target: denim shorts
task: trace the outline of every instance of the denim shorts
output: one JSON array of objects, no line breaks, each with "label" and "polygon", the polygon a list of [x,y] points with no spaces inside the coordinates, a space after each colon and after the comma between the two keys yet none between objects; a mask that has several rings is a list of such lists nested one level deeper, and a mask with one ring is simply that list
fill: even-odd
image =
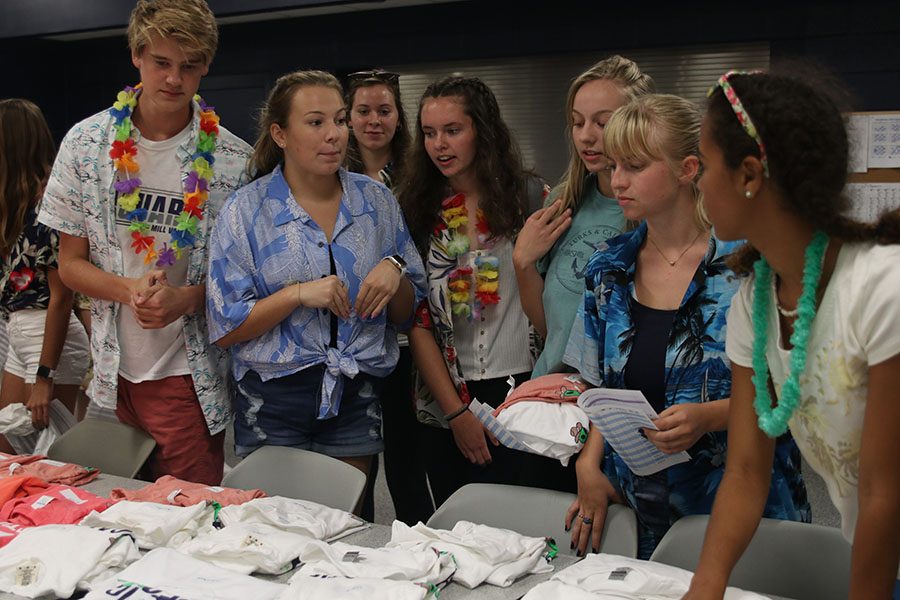
[{"label": "denim shorts", "polygon": [[381,405],[380,400],[383,379],[360,372],[353,380],[346,377],[338,415],[325,421],[317,419],[320,393],[324,372],[324,365],[316,365],[290,375],[263,382],[255,371],[250,371],[238,382],[234,384],[232,393],[235,411],[235,453],[243,457],[264,445],[287,446],[309,450],[335,457],[357,457],[377,454],[383,450]]}]

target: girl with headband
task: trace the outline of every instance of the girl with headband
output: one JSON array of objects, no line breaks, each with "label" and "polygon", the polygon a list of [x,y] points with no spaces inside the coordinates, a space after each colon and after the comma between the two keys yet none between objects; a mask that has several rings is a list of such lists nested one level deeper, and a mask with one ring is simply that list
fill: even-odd
[{"label": "girl with headband", "polygon": [[729,574],[756,530],[770,481],[769,465],[778,439],[790,430],[810,466],[824,479],[830,496],[841,515],[843,535],[853,544],[850,599],[890,598],[900,563],[900,455],[895,430],[900,418],[900,298],[900,211],[887,212],[876,224],[861,224],[846,217],[848,204],[843,192],[847,175],[848,141],[842,115],[834,102],[820,90],[795,79],[778,75],[727,73],[711,91],[700,142],[704,173],[700,185],[717,234],[724,239],[747,239],[748,245],[736,256],[735,267],[746,276],[729,312],[726,351],[734,369],[727,466],[688,599],[722,598]]}]

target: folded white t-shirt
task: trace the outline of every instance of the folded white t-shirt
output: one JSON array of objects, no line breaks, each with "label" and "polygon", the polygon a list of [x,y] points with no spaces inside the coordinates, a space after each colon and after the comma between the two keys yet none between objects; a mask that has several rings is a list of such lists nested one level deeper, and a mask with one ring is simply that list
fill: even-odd
[{"label": "folded white t-shirt", "polygon": [[[135,558],[134,541],[120,533],[73,525],[46,525],[26,529],[0,551],[0,591],[9,592],[31,598],[49,594],[61,598],[67,598],[73,594],[79,582],[95,573],[98,566],[104,565],[103,559],[107,551],[121,540],[124,548],[131,544],[133,552],[125,551],[125,556],[119,559]],[[110,557],[106,564],[116,561]]]},{"label": "folded white t-shirt", "polygon": [[386,579],[309,576],[293,577],[290,584],[280,597],[280,600],[320,600],[332,598],[338,600],[424,600],[429,591],[427,587],[413,583]]},{"label": "folded white t-shirt", "polygon": [[416,550],[396,547],[392,548],[372,548],[352,545],[340,542],[327,543],[323,542],[313,542],[304,549],[300,556],[301,565],[291,580],[316,576],[338,576],[354,578],[375,578],[396,580],[424,584],[432,589],[444,587],[450,580],[456,570],[455,561],[450,554],[432,549]]},{"label": "folded white t-shirt", "polygon": [[[579,600],[590,598],[633,600],[679,600],[688,590],[693,574],[689,571],[660,563],[608,554],[589,554],[585,559],[554,574],[550,581],[536,585],[522,600],[556,600],[560,598]],[[726,591],[724,600],[765,600],[765,596],[730,587]]]},{"label": "folded white t-shirt", "polygon": [[221,529],[209,531],[201,534],[177,548],[180,552],[238,573],[249,574],[253,572],[276,575],[284,573],[293,569],[300,554],[309,543],[317,542],[313,538],[300,534],[282,530],[268,524],[251,522],[232,524]]},{"label": "folded white t-shirt", "polygon": [[393,522],[391,541],[385,547],[418,550],[432,549],[453,554],[458,568],[452,580],[472,589],[484,582],[501,587],[508,587],[521,576],[532,573],[545,573],[554,570],[546,559],[547,543],[544,538],[528,537],[512,531],[459,520],[451,531],[430,528],[421,523],[411,528],[398,520]]},{"label": "folded white t-shirt", "polygon": [[496,418],[502,424],[523,444],[534,453],[559,460],[563,466],[567,466],[571,457],[582,449],[586,439],[590,421],[583,409],[574,403],[553,403],[537,400],[518,402],[502,410]]},{"label": "folded white t-shirt", "polygon": [[80,525],[108,528],[116,530],[121,529],[130,531],[141,549],[147,550],[164,546],[177,547],[191,539],[200,529],[210,527],[213,521],[214,511],[212,506],[202,503],[187,507],[182,507],[149,502],[120,501],[101,513],[93,512],[80,521]]},{"label": "folded white t-shirt", "polygon": [[226,527],[239,523],[264,523],[283,530],[321,540],[334,540],[367,527],[367,523],[349,512],[329,507],[310,501],[274,496],[265,498],[258,498],[242,504],[223,507],[219,513],[219,520]]},{"label": "folded white t-shirt", "polygon": [[286,588],[285,585],[266,581],[220,568],[168,548],[157,548],[129,566],[114,577],[94,584],[84,600],[107,600],[111,598],[127,598],[131,600],[158,600],[162,597],[192,599],[240,600],[276,600]]}]

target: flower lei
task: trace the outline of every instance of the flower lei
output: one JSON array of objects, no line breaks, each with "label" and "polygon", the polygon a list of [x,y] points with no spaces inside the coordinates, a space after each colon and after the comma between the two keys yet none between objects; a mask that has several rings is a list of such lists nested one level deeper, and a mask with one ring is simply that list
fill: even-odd
[{"label": "flower lei", "polygon": [[203,205],[208,200],[209,184],[214,174],[212,167],[218,133],[219,118],[212,107],[207,105],[198,94],[193,97],[200,107],[200,127],[194,152],[191,156],[191,170],[183,182],[184,198],[184,207],[170,230],[170,242],[157,251],[154,235],[146,235],[151,226],[146,222],[149,210],[138,207],[141,181],[137,176],[140,170],[136,160],[137,146],[132,136],[134,127],[131,118],[142,87],[139,83],[136,87],[127,86],[121,91],[109,112],[114,119],[115,139],[109,152],[119,176],[113,187],[119,194],[117,201],[118,207],[125,211],[133,241],[131,245],[136,254],[147,252],[143,262],[148,265],[156,259],[156,267],[172,266],[181,257],[183,249],[193,247],[195,242],[199,223],[203,218]]},{"label": "flower lei", "polygon": [[824,257],[829,239],[825,232],[817,231],[806,250],[802,281],[804,286],[798,303],[798,315],[790,341],[793,347],[790,353],[790,372],[782,388],[781,396],[774,408],[769,391],[769,377],[766,356],[768,325],[771,298],[774,294],[771,268],[763,257],[754,263],[755,276],[754,299],[752,314],[754,337],[752,364],[754,373],[752,378],[755,388],[754,408],[758,416],[758,425],[769,437],[776,438],[788,430],[788,422],[799,404],[800,392],[799,378],[806,365],[811,326],[816,313],[816,294],[823,269]]},{"label": "flower lei", "polygon": [[[449,283],[451,308],[453,315],[464,315],[470,320],[480,318],[483,307],[499,303],[499,259],[493,256],[477,256],[474,261],[475,267],[459,266],[449,273]],[[445,228],[450,232],[446,251],[452,259],[469,251],[469,237],[459,229],[470,221],[463,194],[457,194],[442,201],[442,216],[443,220],[436,233]],[[476,230],[479,242],[483,247],[490,248],[495,244],[483,213],[479,208],[477,212]]]}]

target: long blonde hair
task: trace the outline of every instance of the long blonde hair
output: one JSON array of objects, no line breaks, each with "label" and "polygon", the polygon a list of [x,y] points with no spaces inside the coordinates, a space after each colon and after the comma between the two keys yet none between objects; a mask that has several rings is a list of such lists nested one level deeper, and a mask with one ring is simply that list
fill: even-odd
[{"label": "long blonde hair", "polygon": [[571,207],[575,212],[579,208],[583,197],[585,182],[588,172],[583,162],[575,150],[572,136],[574,100],[577,93],[587,83],[598,80],[607,80],[616,84],[629,101],[639,96],[655,92],[655,84],[650,76],[642,73],[635,62],[619,55],[613,55],[597,63],[573,80],[569,88],[566,103],[566,136],[569,142],[569,162],[566,172],[560,181],[560,190],[557,198],[562,200],[561,212]]},{"label": "long blonde hair", "polygon": [[29,209],[37,203],[50,172],[56,153],[55,143],[43,114],[38,106],[28,100],[18,99],[0,100],[0,255],[8,255],[24,228]]},{"label": "long blonde hair", "polygon": [[[604,147],[608,156],[626,160],[633,159],[649,161],[661,160],[666,162],[674,173],[679,173],[682,160],[691,156],[699,157],[699,142],[702,117],[698,107],[693,103],[678,96],[666,94],[650,94],[638,98],[615,111],[607,123],[604,132]],[[699,172],[690,185],[696,208],[695,216],[698,227],[704,230],[710,229],[711,224],[703,209],[701,192],[697,184]]]},{"label": "long blonde hair", "polygon": [[317,70],[303,70],[286,74],[278,78],[259,114],[258,121],[258,136],[254,145],[249,167],[253,176],[258,178],[271,172],[284,160],[284,153],[271,136],[271,126],[276,123],[283,128],[287,127],[290,114],[292,101],[297,90],[303,87],[325,87],[335,90],[343,100],[344,96],[343,89],[337,78],[330,73]]}]

